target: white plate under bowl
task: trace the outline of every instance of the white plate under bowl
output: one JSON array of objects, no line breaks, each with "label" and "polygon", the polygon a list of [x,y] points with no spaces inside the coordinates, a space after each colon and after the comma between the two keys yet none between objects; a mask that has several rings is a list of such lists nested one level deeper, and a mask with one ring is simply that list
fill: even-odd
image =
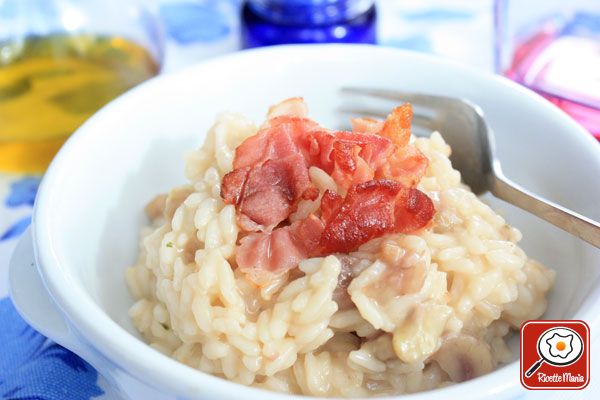
[{"label": "white plate under bowl", "polygon": [[[496,136],[498,154],[507,176],[530,190],[593,218],[600,219],[600,147],[583,129],[547,101],[507,80],[460,66],[448,61],[387,48],[333,45],[329,46],[291,46],[243,52],[204,63],[177,73],[155,78],[115,100],[86,122],[59,152],[41,184],[34,213],[33,236],[37,267],[48,291],[58,307],[41,304],[44,293],[28,297],[26,281],[34,281],[30,267],[28,280],[14,273],[13,292],[17,306],[34,327],[87,358],[127,396],[134,398],[233,398],[287,399],[291,396],[249,388],[193,370],[146,346],[132,326],[127,311],[133,301],[126,287],[122,271],[136,260],[139,228],[145,223],[142,207],[156,194],[184,182],[182,154],[200,144],[218,112],[225,110],[241,111],[260,122],[268,106],[290,96],[304,96],[311,110],[311,116],[327,126],[340,126],[342,117],[335,112],[343,100],[339,88],[346,85],[404,89],[466,98],[481,106]],[[557,271],[556,285],[550,296],[547,318],[575,318],[587,320],[594,332],[600,315],[599,250],[503,202],[492,202],[525,235],[522,244],[527,253]],[[408,399],[482,398],[487,396],[506,397],[519,390],[518,364],[514,362],[478,379],[439,390],[402,397]],[[13,271],[25,262],[28,243],[23,243],[13,262]]]}]

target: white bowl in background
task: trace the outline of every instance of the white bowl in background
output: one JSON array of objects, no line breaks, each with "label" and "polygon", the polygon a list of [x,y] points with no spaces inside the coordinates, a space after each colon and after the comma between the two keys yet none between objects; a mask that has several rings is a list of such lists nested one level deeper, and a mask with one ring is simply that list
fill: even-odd
[{"label": "white bowl in background", "polygon": [[[221,398],[291,399],[290,396],[242,386],[195,370],[162,355],[142,341],[126,313],[133,301],[126,287],[123,271],[137,259],[139,228],[144,224],[143,205],[156,194],[184,182],[183,153],[201,144],[218,111],[235,110],[261,121],[268,106],[290,96],[304,96],[311,110],[311,116],[327,126],[340,126],[341,116],[335,112],[342,100],[339,88],[345,85],[401,89],[466,98],[481,106],[496,137],[498,155],[507,176],[528,189],[590,217],[600,220],[600,146],[579,126],[558,109],[535,94],[503,78],[489,75],[443,60],[392,49],[367,46],[326,45],[277,47],[243,52],[199,64],[184,71],[152,79],[110,103],[85,123],[60,151],[45,176],[36,201],[32,236],[26,235],[16,251],[11,264],[11,290],[17,308],[34,328],[85,358],[128,398]],[[522,245],[529,255],[558,271],[556,285],[550,296],[546,319],[575,318],[587,321],[594,332],[600,321],[600,251],[546,223],[507,204],[490,198],[495,208],[524,233]],[[515,395],[520,389],[517,361],[481,378],[433,391],[401,397],[405,399],[500,398]]]}]

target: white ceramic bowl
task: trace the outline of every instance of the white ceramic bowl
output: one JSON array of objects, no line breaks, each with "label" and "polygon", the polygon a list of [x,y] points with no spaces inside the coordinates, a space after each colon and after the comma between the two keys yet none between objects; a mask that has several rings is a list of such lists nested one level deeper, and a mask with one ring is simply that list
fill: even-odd
[{"label": "white ceramic bowl", "polygon": [[[64,146],[47,172],[39,192],[34,213],[33,238],[25,237],[17,250],[11,268],[12,295],[19,310],[36,329],[87,359],[129,398],[233,398],[288,399],[292,397],[246,387],[196,371],[153,350],[142,341],[130,322],[127,312],[133,301],[126,287],[122,271],[136,260],[139,228],[145,223],[142,207],[154,195],[184,181],[182,154],[200,144],[216,113],[225,110],[240,111],[260,121],[269,105],[289,96],[305,96],[311,109],[311,115],[328,126],[338,126],[341,117],[334,112],[341,102],[340,86],[351,85],[406,89],[466,98],[481,106],[496,134],[498,154],[507,176],[535,192],[593,218],[600,219],[600,147],[584,130],[547,101],[507,80],[478,72],[446,61],[391,49],[361,46],[300,46],[273,48],[244,52],[206,62],[181,72],[153,79],[112,102],[88,121]],[[583,318],[596,330],[600,313],[600,251],[541,221],[506,204],[492,201],[524,235],[522,243],[528,254],[558,271],[546,318]],[[484,377],[443,389],[404,397],[414,399],[507,397],[519,391],[519,366],[515,361]],[[33,268],[32,243],[37,269]]]}]

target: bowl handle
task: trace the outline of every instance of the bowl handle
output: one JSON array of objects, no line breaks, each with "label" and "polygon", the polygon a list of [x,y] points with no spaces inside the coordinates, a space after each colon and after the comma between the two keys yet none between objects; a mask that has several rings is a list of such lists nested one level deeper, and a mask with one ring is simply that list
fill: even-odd
[{"label": "bowl handle", "polygon": [[15,307],[27,323],[43,335],[74,352],[80,354],[83,349],[70,328],[67,322],[58,309],[57,305],[51,298],[40,276],[35,263],[31,229],[28,229],[22,236],[10,260],[9,271],[10,294]]}]

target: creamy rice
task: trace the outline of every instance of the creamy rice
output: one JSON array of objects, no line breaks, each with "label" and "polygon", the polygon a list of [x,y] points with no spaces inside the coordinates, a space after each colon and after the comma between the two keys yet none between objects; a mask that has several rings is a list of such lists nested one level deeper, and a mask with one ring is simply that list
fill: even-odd
[{"label": "creamy rice", "polygon": [[[489,372],[512,358],[504,338],[526,320],[540,317],[546,308],[545,294],[553,284],[555,272],[528,258],[517,244],[522,235],[460,183],[460,175],[449,162],[450,149],[439,133],[413,141],[430,163],[418,187],[433,200],[436,211],[432,226],[414,235],[395,234],[372,240],[350,255],[359,258],[358,274],[348,285],[349,302],[338,304],[333,300],[344,258],[336,255],[303,260],[299,267],[261,288],[253,285],[235,268],[234,251],[238,237],[235,206],[225,204],[220,196],[221,178],[231,170],[235,147],[258,130],[254,124],[240,115],[222,114],[211,129],[203,146],[186,157],[187,186],[178,187],[148,205],[146,211],[152,219],[152,226],[142,229],[139,261],[125,272],[128,284],[137,301],[129,311],[135,325],[152,347],[196,369],[237,382],[282,392],[320,396],[358,397],[409,393],[436,388]],[[311,182],[322,192],[336,185],[328,175],[314,166],[310,171]],[[293,218],[301,218],[319,206],[318,201],[303,201]]]}]

